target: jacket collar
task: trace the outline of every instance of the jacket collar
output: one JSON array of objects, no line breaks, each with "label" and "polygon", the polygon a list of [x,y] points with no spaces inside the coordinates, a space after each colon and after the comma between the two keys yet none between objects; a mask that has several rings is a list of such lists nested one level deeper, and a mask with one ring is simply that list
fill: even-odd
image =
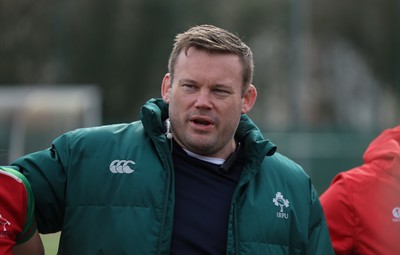
[{"label": "jacket collar", "polygon": [[[244,114],[241,118],[235,137],[244,147],[246,161],[251,161],[258,164],[263,160],[265,156],[272,156],[276,150],[276,146],[270,141],[265,139],[259,129],[249,117]],[[151,99],[142,107],[140,115],[142,122],[147,134],[153,139],[156,138],[161,139],[165,138],[165,128],[163,124],[168,117],[168,105],[161,99]]]}]

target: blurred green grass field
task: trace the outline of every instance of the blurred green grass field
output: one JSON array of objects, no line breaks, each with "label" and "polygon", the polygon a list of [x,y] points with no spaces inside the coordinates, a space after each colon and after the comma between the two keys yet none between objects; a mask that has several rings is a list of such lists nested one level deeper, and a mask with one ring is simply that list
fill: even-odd
[{"label": "blurred green grass field", "polygon": [[57,254],[58,244],[60,236],[60,232],[57,232],[57,233],[41,235],[41,236],[45,250],[45,254],[48,255],[55,255]]}]

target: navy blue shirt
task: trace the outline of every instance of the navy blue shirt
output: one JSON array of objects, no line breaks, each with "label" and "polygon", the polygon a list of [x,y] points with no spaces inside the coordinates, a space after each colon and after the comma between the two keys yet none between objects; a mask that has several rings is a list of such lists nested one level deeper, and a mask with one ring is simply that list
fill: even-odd
[{"label": "navy blue shirt", "polygon": [[240,146],[222,166],[200,160],[187,154],[175,141],[173,144],[173,157],[175,169],[175,197],[174,218],[173,233],[171,247],[171,254],[175,255],[214,254],[222,255],[226,253],[227,235],[229,215],[231,200],[239,179],[243,165],[243,161]]}]

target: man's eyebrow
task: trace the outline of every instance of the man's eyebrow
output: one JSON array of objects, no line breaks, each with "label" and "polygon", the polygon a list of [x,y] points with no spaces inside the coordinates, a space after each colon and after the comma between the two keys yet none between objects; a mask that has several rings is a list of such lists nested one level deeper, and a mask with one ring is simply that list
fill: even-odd
[{"label": "man's eyebrow", "polygon": [[220,84],[215,84],[214,87],[221,87],[226,88],[230,88],[232,87],[226,84],[222,84],[218,83]]},{"label": "man's eyebrow", "polygon": [[182,79],[181,81],[180,79],[178,83],[181,84],[188,83],[193,84],[197,84],[197,82],[195,80],[191,79]]},{"label": "man's eyebrow", "polygon": [[[223,89],[233,91],[233,88],[227,84],[221,83],[218,83],[211,85],[211,88]],[[180,80],[179,79],[178,84],[190,84],[197,85],[198,83],[197,81],[189,78],[185,78],[185,79]]]}]

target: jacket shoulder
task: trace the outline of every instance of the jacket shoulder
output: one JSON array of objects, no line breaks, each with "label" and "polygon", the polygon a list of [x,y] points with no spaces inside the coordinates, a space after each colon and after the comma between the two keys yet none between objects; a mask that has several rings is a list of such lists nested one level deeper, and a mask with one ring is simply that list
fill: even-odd
[{"label": "jacket shoulder", "polygon": [[101,141],[105,140],[109,141],[110,138],[115,139],[119,139],[125,135],[129,134],[137,133],[143,131],[143,127],[140,121],[134,121],[136,122],[98,126],[94,127],[80,128],[66,133],[60,136],[54,140],[55,144],[61,143],[67,141],[71,144],[80,143],[82,142],[89,143],[93,142],[97,144],[101,143]]},{"label": "jacket shoulder", "polygon": [[304,170],[298,163],[284,155],[279,153],[280,152],[275,152],[274,155],[270,156],[266,156],[263,162],[264,167],[268,168],[268,170],[275,174],[285,176],[289,178],[292,176],[296,176],[296,178],[302,178],[309,179],[308,175]]}]

